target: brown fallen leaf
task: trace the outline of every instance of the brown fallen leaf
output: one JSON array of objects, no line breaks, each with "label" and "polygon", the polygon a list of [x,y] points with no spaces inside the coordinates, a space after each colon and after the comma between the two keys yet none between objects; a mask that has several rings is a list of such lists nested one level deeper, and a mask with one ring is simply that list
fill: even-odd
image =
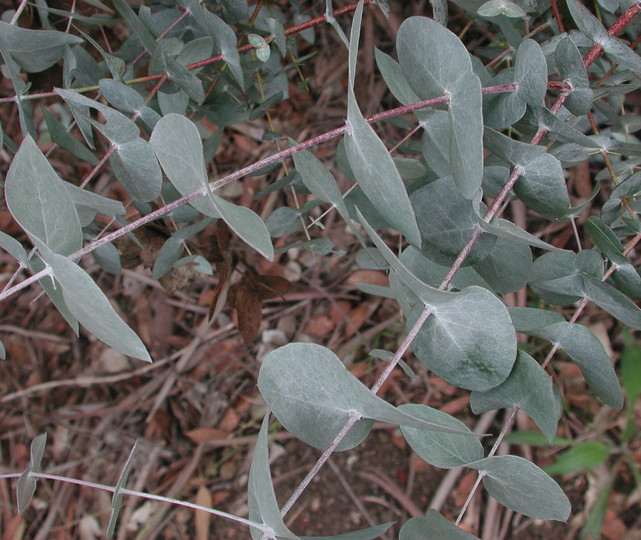
[{"label": "brown fallen leaf", "polygon": [[[211,519],[211,514],[200,510],[196,510],[194,515],[196,535],[196,540],[209,540],[209,531]],[[203,507],[211,508],[212,504],[212,498],[211,494],[204,484],[198,490],[195,499],[195,503]]]}]

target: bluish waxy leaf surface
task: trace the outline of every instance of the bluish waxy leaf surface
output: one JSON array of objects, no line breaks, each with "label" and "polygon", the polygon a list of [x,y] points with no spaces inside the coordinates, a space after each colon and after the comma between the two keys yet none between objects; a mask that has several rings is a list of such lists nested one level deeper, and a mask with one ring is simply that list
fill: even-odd
[{"label": "bluish waxy leaf surface", "polygon": [[[264,418],[254,447],[248,482],[248,496],[249,518],[253,522],[269,526],[280,538],[293,539],[299,538],[291,532],[285,524],[281,516],[274,490],[269,464],[269,452],[268,448],[269,436],[269,410]],[[250,530],[252,537],[256,540],[263,538],[263,531],[251,526]]]},{"label": "bluish waxy leaf surface", "polygon": [[554,53],[554,60],[561,77],[572,86],[572,91],[565,102],[566,108],[575,115],[581,116],[587,113],[592,107],[593,93],[589,86],[589,81],[582,57],[576,46],[570,38],[566,37],[558,43]]},{"label": "bluish waxy leaf surface", "polygon": [[17,494],[17,506],[19,515],[23,513],[34,494],[37,483],[37,479],[32,477],[30,473],[36,473],[41,471],[41,462],[46,444],[47,434],[43,433],[34,438],[31,444],[30,450],[31,456],[29,467],[22,473],[17,482],[16,490]]},{"label": "bluish waxy leaf surface", "polygon": [[15,156],[8,171],[5,184],[5,195],[8,207],[12,215],[39,248],[38,242],[42,243],[54,252],[64,255],[69,255],[82,248],[82,234],[79,217],[73,202],[62,181],[48,161],[30,137],[26,137]]},{"label": "bluish waxy leaf surface", "polygon": [[[510,317],[503,303],[490,291],[477,287],[469,287],[450,300],[436,306],[434,315],[427,319],[412,344],[412,348],[419,359],[436,374],[452,384],[471,390],[486,391],[499,385],[509,376],[516,357],[516,339]],[[408,328],[413,326],[423,308],[421,304],[417,304],[409,315]]]},{"label": "bluish waxy leaf surface", "polygon": [[359,219],[365,230],[389,265],[400,278],[417,296],[425,305],[436,305],[448,301],[454,297],[454,293],[442,291],[423,282],[414,275],[396,256],[377,234],[371,226],[367,222],[363,216],[358,212]]},{"label": "bluish waxy leaf surface", "polygon": [[404,184],[386,147],[363,117],[358,106],[352,89],[349,94],[348,121],[352,129],[345,139],[346,151],[350,166],[362,190],[382,216],[412,243],[418,245],[420,241],[420,234],[416,221],[416,217]]},{"label": "bluish waxy leaf surface", "polygon": [[[458,467],[483,458],[483,447],[478,439],[450,433],[427,431],[401,425],[401,432],[411,447],[418,456],[432,465],[437,467],[446,468]],[[425,405],[413,404],[403,404],[398,409],[424,420],[449,425],[453,428],[465,431],[470,431],[465,424],[449,415]]]},{"label": "bluish waxy leaf surface", "polygon": [[116,484],[112,497],[112,509],[105,536],[110,539],[113,536],[122,504],[123,495],[121,491],[126,485],[131,468],[133,464],[133,460],[138,444],[138,439],[134,444],[127,460],[122,470],[119,478]]},{"label": "bluish waxy leaf surface", "polygon": [[403,22],[397,34],[397,49],[401,68],[409,85],[419,98],[424,100],[444,95],[449,96],[450,100],[448,112],[450,123],[449,160],[452,166],[452,175],[459,190],[466,199],[473,199],[477,194],[482,184],[483,156],[483,147],[482,98],[480,81],[472,69],[472,63],[465,47],[455,34],[433,20],[423,17],[410,17]]},{"label": "bluish waxy leaf surface", "polygon": [[557,483],[537,466],[530,462],[520,457],[508,455],[485,458],[467,466],[475,469],[484,474],[483,483],[489,494],[503,505],[515,511],[536,519],[566,521],[569,516],[571,509],[570,502]]},{"label": "bluish waxy leaf surface", "polygon": [[43,253],[43,257],[52,268],[54,277],[61,286],[64,300],[74,317],[94,335],[108,345],[127,355],[146,361],[151,362],[151,358],[144,345],[137,335],[118,315],[107,298],[86,272],[66,257],[52,253],[47,254]]},{"label": "bluish waxy leaf surface", "polygon": [[50,30],[30,30],[0,20],[0,33],[6,41],[10,55],[20,66],[24,71],[33,73],[43,71],[50,67],[63,57],[67,46],[77,45],[83,42],[82,38],[68,33]]},{"label": "bluish waxy leaf surface", "polygon": [[[452,265],[479,225],[480,219],[475,210],[471,201],[466,199],[460,194],[453,181],[452,177],[445,177],[428,184],[412,193],[411,200],[414,207],[422,239],[421,252],[428,258],[442,265]],[[496,236],[486,233],[479,238],[465,262],[466,265],[471,265],[487,257],[495,244]]]},{"label": "bluish waxy leaf surface", "polygon": [[554,324],[535,329],[528,330],[528,334],[545,339],[560,346],[580,368],[586,380],[590,386],[604,402],[616,409],[620,409],[623,405],[623,396],[612,363],[598,338],[587,328],[579,324],[573,324],[565,322],[559,322]]},{"label": "bluish waxy leaf surface", "polygon": [[550,442],[554,440],[561,411],[561,405],[553,389],[552,380],[534,359],[520,350],[510,376],[501,385],[486,392],[472,392],[470,398],[470,405],[474,414],[480,414],[487,411],[502,408],[518,408],[526,412],[539,427]]},{"label": "bluish waxy leaf surface", "polygon": [[155,154],[149,143],[140,137],[131,141],[118,145],[110,157],[110,164],[115,174],[132,198],[140,201],[147,202],[154,200],[160,195],[162,188],[162,173]]},{"label": "bluish waxy leaf surface", "polygon": [[400,531],[399,540],[479,540],[477,537],[461,529],[431,508],[427,513],[426,517],[414,517],[404,523]]},{"label": "bluish waxy leaf surface", "polygon": [[93,165],[97,164],[98,160],[92,152],[87,148],[77,139],[67,131],[67,130],[57,118],[44,107],[42,111],[52,140],[79,158]]},{"label": "bluish waxy leaf surface", "polygon": [[[352,413],[357,413],[362,417],[423,429],[452,433],[461,433],[470,436],[469,431],[452,427],[451,422],[427,421],[397,409],[374,394],[347,370],[338,357],[329,350],[319,345],[306,343],[291,343],[268,354],[263,361],[257,383],[261,393],[276,416],[286,429],[307,443],[319,449],[327,448],[346,423]],[[350,448],[361,442],[367,433],[361,433],[359,438],[352,437]]]},{"label": "bluish waxy leaf surface", "polygon": [[262,220],[248,208],[237,206],[219,197],[211,192],[205,170],[202,142],[196,126],[189,120],[181,115],[169,114],[159,121],[153,131],[150,142],[167,176],[179,192],[184,196],[202,190],[205,196],[191,201],[192,206],[204,214],[215,218],[222,217],[232,230],[262,255],[270,260],[275,256],[267,228]]}]

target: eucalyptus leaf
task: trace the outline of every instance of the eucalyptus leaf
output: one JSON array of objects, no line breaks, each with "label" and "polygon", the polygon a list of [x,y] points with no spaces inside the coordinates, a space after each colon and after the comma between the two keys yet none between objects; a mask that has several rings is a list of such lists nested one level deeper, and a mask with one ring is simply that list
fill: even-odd
[{"label": "eucalyptus leaf", "polygon": [[615,372],[612,363],[598,338],[584,325],[559,322],[554,324],[528,330],[528,334],[545,339],[559,346],[580,368],[587,383],[605,403],[618,410],[623,407],[623,395]]},{"label": "eucalyptus leaf", "polygon": [[479,78],[473,73],[469,73],[464,77],[458,79],[452,86],[450,92],[449,114],[450,124],[449,156],[452,167],[452,176],[460,192],[465,198],[470,200],[477,196],[482,183],[483,173],[483,122],[481,84]]},{"label": "eucalyptus leaf", "polygon": [[117,521],[122,504],[122,499],[123,495],[121,491],[126,485],[138,443],[138,438],[134,444],[127,460],[122,470],[119,478],[116,484],[112,497],[112,508],[109,520],[105,534],[106,538],[111,538],[114,534]]},{"label": "eucalyptus leaf", "polygon": [[586,114],[592,108],[593,93],[589,86],[589,81],[582,57],[576,46],[569,37],[566,37],[559,41],[554,53],[554,61],[558,71],[563,80],[571,85],[572,90],[564,104],[570,112],[578,116]]},{"label": "eucalyptus leaf", "polygon": [[497,238],[488,256],[474,264],[473,268],[490,287],[495,293],[504,294],[518,291],[526,285],[528,281],[532,264],[532,256],[530,248],[525,244],[511,239]]},{"label": "eucalyptus leaf", "polygon": [[[412,344],[412,348],[419,360],[436,374],[448,382],[469,390],[486,391],[499,385],[508,377],[512,369],[517,354],[516,339],[510,317],[503,303],[488,290],[477,287],[468,287],[452,299],[434,307],[435,312],[423,325]],[[423,307],[416,304],[408,318],[407,328],[411,328],[415,323]]]},{"label": "eucalyptus leaf", "polygon": [[201,80],[195,75],[166,53],[165,54],[166,72],[169,80],[175,83],[196,103],[200,103],[204,101],[205,97],[203,86]]},{"label": "eucalyptus leaf", "polygon": [[20,66],[26,72],[34,73],[43,71],[50,67],[63,57],[66,46],[78,45],[83,42],[82,38],[68,33],[50,30],[32,30],[13,25],[0,20],[0,33],[6,41],[10,55]]},{"label": "eucalyptus leaf", "polygon": [[[285,524],[281,516],[273,485],[269,464],[269,455],[268,444],[270,411],[268,410],[265,415],[254,447],[248,481],[248,497],[249,519],[253,522],[268,526],[277,534],[279,538],[294,539],[299,538],[291,532]],[[263,538],[263,531],[252,526],[250,530],[252,537],[256,540]]]},{"label": "eucalyptus leaf", "polygon": [[125,0],[113,0],[114,6],[125,21],[136,37],[149,53],[151,53],[155,50],[156,43],[152,35]]},{"label": "eucalyptus leaf", "polygon": [[216,47],[221,51],[223,58],[235,80],[242,89],[244,88],[244,78],[240,60],[240,56],[236,48],[237,39],[234,32],[221,18],[202,7],[194,0],[190,4],[190,8],[197,21],[213,39]]},{"label": "eucalyptus leaf", "polygon": [[[418,456],[435,467],[446,468],[458,467],[483,458],[483,447],[478,439],[455,434],[422,430],[406,426],[401,426],[401,432],[410,446]],[[424,420],[451,426],[456,429],[468,431],[467,426],[460,421],[442,412],[424,405],[414,404],[403,404],[398,409]]]},{"label": "eucalyptus leaf", "polygon": [[315,195],[325,202],[332,203],[346,223],[351,223],[351,219],[347,207],[344,202],[342,194],[331,172],[324,166],[320,160],[307,150],[297,152],[293,155],[294,163],[297,170],[300,173],[303,184]]},{"label": "eucalyptus leaf", "polygon": [[423,100],[434,98],[442,95],[447,91],[452,91],[454,86],[459,80],[467,77],[472,71],[472,65],[467,50],[458,37],[449,30],[438,23],[425,17],[410,17],[401,24],[397,34],[397,50],[401,67],[410,86],[419,98]]},{"label": "eucalyptus leaf", "polygon": [[120,201],[99,195],[84,189],[82,189],[68,182],[63,181],[63,184],[77,208],[82,207],[91,209],[100,214],[113,217],[116,216],[123,216],[127,213],[124,206]]},{"label": "eucalyptus leaf", "polygon": [[346,139],[346,150],[350,166],[362,190],[382,216],[412,243],[420,244],[420,234],[413,208],[403,182],[386,147],[363,117],[357,104],[352,90],[349,97],[348,118],[351,130]]},{"label": "eucalyptus leaf", "polygon": [[479,540],[477,537],[459,528],[433,509],[429,509],[425,517],[413,517],[404,523],[400,531],[399,540]]},{"label": "eucalyptus leaf", "polygon": [[502,408],[517,408],[526,412],[542,431],[550,443],[554,440],[561,411],[561,404],[553,390],[552,380],[534,359],[522,351],[519,351],[512,371],[507,379],[500,385],[485,392],[472,392],[470,398],[470,405],[473,412],[477,415],[487,411]]},{"label": "eucalyptus leaf", "polygon": [[61,286],[64,300],[69,309],[82,325],[103,342],[125,354],[151,363],[150,356],[141,340],[129,326],[125,324],[116,312],[107,298],[86,272],[66,257],[53,253],[43,254],[45,260],[51,267],[55,278]]},{"label": "eucalyptus leaf", "polygon": [[567,0],[567,4],[569,11],[580,30],[593,41],[603,47],[604,51],[616,61],[619,65],[636,73],[641,73],[641,58],[631,49],[619,39],[610,35],[605,29],[594,15],[582,4],[576,0]]},{"label": "eucalyptus leaf", "polygon": [[82,234],[78,214],[73,202],[62,181],[31,137],[27,136],[22,143],[9,168],[5,183],[5,195],[8,208],[14,218],[27,233],[34,243],[43,243],[56,253],[68,255],[82,248]]},{"label": "eucalyptus leaf", "polygon": [[[319,449],[326,449],[346,424],[351,414],[357,414],[361,418],[346,437],[358,430],[361,423],[369,420],[378,420],[427,430],[472,435],[467,431],[440,420],[424,420],[394,407],[374,394],[348,371],[338,357],[328,349],[312,343],[291,343],[268,354],[263,360],[258,379],[259,390],[276,416],[286,429],[305,442]],[[352,437],[349,445],[342,444],[341,449],[348,449],[360,443],[371,427],[369,422],[368,429],[357,438]]]},{"label": "eucalyptus leaf", "polygon": [[110,164],[115,174],[132,198],[145,202],[151,201],[157,198],[162,190],[162,173],[155,154],[150,144],[142,138],[137,138],[131,141],[117,145],[115,150],[109,158]]},{"label": "eucalyptus leaf", "polygon": [[[79,334],[79,324],[77,319],[71,312],[64,299],[60,285],[56,281],[53,276],[49,275],[42,278],[38,282],[59,312],[70,326],[77,337]],[[37,255],[33,255],[29,261],[29,269],[35,273],[45,269],[45,262]]]},{"label": "eucalyptus leaf", "polygon": [[570,502],[557,483],[534,464],[520,457],[509,455],[490,457],[468,465],[483,474],[483,484],[490,495],[503,505],[515,511],[536,519],[567,521],[571,510]]},{"label": "eucalyptus leaf", "polygon": [[531,39],[522,42],[516,52],[515,65],[515,81],[517,85],[516,94],[520,96],[527,104],[533,107],[540,107],[543,103],[544,98],[547,90],[547,66],[545,57],[539,44]]},{"label": "eucalyptus leaf", "polygon": [[234,232],[267,259],[272,260],[274,256],[273,248],[267,228],[262,220],[250,209],[237,206],[217,196],[211,192],[205,170],[202,142],[196,126],[189,120],[181,115],[169,114],[159,121],[153,131],[150,142],[166,175],[179,192],[184,196],[200,191],[205,196],[191,201],[192,206],[204,214],[215,218],[222,217]]},{"label": "eucalyptus leaf", "polygon": [[51,113],[46,108],[42,108],[43,115],[52,140],[82,160],[94,165],[98,164],[98,160],[92,152],[83,145],[80,141],[70,134],[60,121]]},{"label": "eucalyptus leaf", "polygon": [[347,119],[349,130],[345,140],[345,147],[350,167],[362,190],[382,216],[412,243],[416,244],[420,243],[420,234],[412,206],[404,184],[385,145],[362,115],[354,94],[354,80],[362,14],[362,4],[360,4],[354,16],[350,38],[348,104]]},{"label": "eucalyptus leaf", "polygon": [[603,274],[603,262],[599,254],[592,250],[584,250],[578,253],[562,252],[548,253],[538,258],[533,264],[530,279],[530,286],[534,293],[552,304],[565,305],[573,303],[581,299],[585,294],[584,275],[591,275],[599,279]]},{"label": "eucalyptus leaf", "polygon": [[368,223],[362,215],[358,212],[360,221],[368,235],[372,240],[382,256],[403,281],[417,296],[425,305],[435,305],[446,302],[455,297],[455,293],[446,292],[430,286],[418,279],[396,256],[391,250],[382,240]]},{"label": "eucalyptus leaf", "polygon": [[118,81],[110,79],[102,79],[99,84],[101,94],[115,107],[124,112],[131,114],[137,113],[147,129],[151,130],[160,118],[159,114],[151,108],[146,106],[143,97],[132,88]]},{"label": "eucalyptus leaf", "polygon": [[609,285],[590,275],[584,275],[584,287],[585,295],[592,301],[626,325],[636,330],[641,330],[641,309],[633,302],[622,293]]},{"label": "eucalyptus leaf", "polygon": [[19,262],[21,266],[28,266],[28,255],[21,243],[16,240],[12,237],[1,231],[0,232],[0,248],[1,248],[10,254]]},{"label": "eucalyptus leaf", "polygon": [[[414,207],[422,240],[421,251],[426,257],[442,265],[451,265],[468,242],[479,226],[480,219],[475,210],[472,202],[462,196],[456,186],[452,177],[443,177],[413,192],[410,199]],[[484,234],[477,241],[465,261],[464,265],[472,265],[488,256],[496,241],[496,237],[491,234]]]},{"label": "eucalyptus leaf", "polygon": [[19,515],[23,513],[34,494],[38,480],[30,475],[33,473],[37,473],[41,471],[41,463],[47,439],[47,434],[43,433],[35,437],[31,444],[30,451],[30,463],[28,468],[22,473],[18,479],[16,488],[17,496],[17,507]]}]

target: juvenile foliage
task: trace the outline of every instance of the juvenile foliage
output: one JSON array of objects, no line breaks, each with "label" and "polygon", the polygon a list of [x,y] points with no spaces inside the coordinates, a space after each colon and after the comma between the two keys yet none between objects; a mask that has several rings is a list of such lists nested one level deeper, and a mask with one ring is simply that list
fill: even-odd
[{"label": "juvenile foliage", "polygon": [[[8,210],[33,246],[0,232],[0,245],[30,277],[0,293],[3,300],[37,280],[77,335],[80,327],[125,355],[152,362],[145,345],[83,267],[90,252],[105,273],[120,273],[125,256],[119,237],[144,250],[141,227],[151,222],[172,227],[146,261],[155,280],[188,268],[192,274],[217,274],[210,317],[224,291],[239,317],[238,330],[248,345],[260,331],[262,301],[287,294],[292,284],[286,279],[238,267],[230,245],[236,235],[248,249],[270,261],[291,247],[313,250],[315,256],[338,256],[343,252],[327,238],[296,238],[300,225],[319,204],[334,208],[363,248],[355,259],[362,267],[387,270],[390,287],[362,284],[363,291],[395,299],[406,322],[406,337],[395,351],[372,351],[372,356],[387,363],[372,389],[364,385],[332,350],[315,343],[290,343],[264,356],[256,383],[269,408],[258,435],[248,480],[249,520],[211,509],[212,513],[248,525],[254,539],[298,538],[283,518],[334,451],[348,451],[366,440],[375,420],[397,425],[410,447],[433,467],[475,469],[486,493],[511,510],[536,519],[567,521],[571,511],[569,500],[550,475],[604,463],[615,452],[599,441],[575,447],[547,471],[516,455],[494,455],[519,410],[523,410],[552,444],[564,404],[549,371],[554,354],[561,349],[580,369],[588,385],[605,404],[619,410],[626,404],[615,368],[597,336],[577,319],[590,301],[633,330],[641,330],[641,278],[633,256],[640,238],[641,146],[629,127],[639,120],[625,111],[625,95],[637,88],[641,59],[622,34],[641,10],[638,4],[621,3],[599,19],[578,0],[566,0],[577,31],[559,32],[551,2],[454,0],[461,8],[504,38],[505,51],[472,50],[448,27],[447,3],[431,0],[434,18],[411,16],[400,25],[393,54],[375,50],[376,64],[391,93],[402,105],[369,118],[360,110],[357,77],[361,24],[367,9],[387,9],[386,2],[361,1],[340,11],[353,14],[349,39],[329,0],[323,17],[311,21],[298,2],[252,6],[244,2],[152,2],[134,9],[125,0],[113,0],[114,10],[92,0],[88,12],[63,14],[75,21],[66,31],[23,29],[12,22],[0,22],[0,55],[16,96],[0,100],[16,106],[21,131],[2,134],[3,148],[12,158],[3,187]],[[289,97],[290,73],[301,64],[297,38],[314,43],[314,26],[329,23],[336,32],[335,46],[349,48],[345,125],[301,143],[273,130],[272,110]],[[493,448],[486,455],[480,437],[454,417],[419,403],[392,405],[376,394],[410,347],[421,364],[450,384],[469,391],[474,414],[503,408],[513,410]],[[278,506],[269,467],[269,426],[271,413],[287,431],[324,454],[282,508]],[[228,126],[264,117],[271,129],[263,135],[279,149],[259,162],[218,179],[208,169]],[[251,173],[274,180],[258,197],[285,188],[312,194],[304,206],[276,208],[267,219],[217,193],[220,187]],[[519,200],[539,221],[583,223],[578,218],[589,206],[591,215],[573,241],[560,245],[499,216],[512,200]],[[432,510],[399,526],[400,538],[475,538]],[[85,179],[61,178],[41,149],[45,130],[50,140],[90,166]],[[622,367],[628,421],[623,443],[632,438],[631,417],[640,392],[637,346],[628,343]],[[568,184],[568,166],[585,162],[598,169],[592,198],[573,208]],[[35,492],[46,436],[33,440],[30,465],[17,480],[17,509],[22,513]],[[63,87],[34,96],[20,74],[41,72],[61,62]],[[380,136],[374,122],[400,116],[418,124],[398,145]],[[117,19],[130,33],[118,50],[105,50],[95,38],[97,27]],[[113,535],[131,471],[135,445],[113,492],[107,535]],[[90,191],[90,181],[108,163],[114,185],[127,199],[119,202]],[[314,145],[339,138],[335,157],[346,184],[312,153]],[[542,364],[517,341],[517,333],[549,342],[553,347]],[[189,248],[189,242],[215,223],[215,240],[209,259]],[[41,105],[43,121],[35,128],[33,103],[41,96],[57,99],[65,115]],[[328,538],[373,539],[392,527],[385,524]],[[535,307],[508,307],[505,295],[525,289]],[[395,253],[382,238],[391,233],[400,249]],[[569,320],[554,307],[576,306]],[[597,207],[599,190],[610,194],[602,208]],[[288,237],[277,251],[271,238]],[[589,531],[598,530],[598,515],[588,523]],[[106,236],[103,225],[120,225]]]}]

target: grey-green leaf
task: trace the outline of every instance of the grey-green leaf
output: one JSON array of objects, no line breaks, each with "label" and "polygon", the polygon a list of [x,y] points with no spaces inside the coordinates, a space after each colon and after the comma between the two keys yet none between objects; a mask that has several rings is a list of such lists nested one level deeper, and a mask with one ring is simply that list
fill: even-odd
[{"label": "grey-green leaf", "polygon": [[[274,490],[269,464],[269,452],[268,448],[269,436],[269,421],[270,411],[268,410],[265,415],[254,447],[248,481],[248,497],[249,519],[253,522],[271,527],[279,538],[294,539],[298,538],[286,526],[280,513]],[[250,530],[252,537],[256,540],[263,538],[263,531],[252,526]]]},{"label": "grey-green leaf", "polygon": [[425,305],[435,305],[448,301],[454,297],[455,293],[446,292],[430,286],[420,280],[405,266],[378,235],[365,219],[360,212],[357,212],[359,219],[365,230],[389,265],[398,275],[403,281],[417,296]]},{"label": "grey-green leaf", "polygon": [[[347,422],[351,414],[358,413],[362,418],[378,420],[423,429],[470,435],[468,432],[441,422],[426,421],[401,411],[375,395],[347,370],[338,357],[328,349],[312,343],[291,343],[268,354],[264,359],[259,373],[258,386],[261,393],[276,416],[286,429],[307,443],[319,449],[327,448]],[[360,443],[364,437],[358,437],[348,448]],[[351,430],[356,430],[362,419]]]},{"label": "grey-green leaf", "polygon": [[542,431],[550,443],[554,440],[561,411],[561,407],[553,388],[552,380],[534,359],[520,350],[510,376],[501,385],[486,392],[472,392],[470,398],[470,405],[474,414],[480,414],[487,411],[502,408],[518,408],[524,410]]},{"label": "grey-green leaf", "polygon": [[28,266],[28,255],[22,244],[16,240],[12,237],[1,231],[0,232],[0,247],[10,254],[23,266]]},{"label": "grey-green leaf", "polygon": [[397,48],[400,65],[410,86],[420,99],[425,100],[443,95],[447,91],[452,91],[455,83],[461,78],[465,78],[473,70],[469,54],[460,39],[449,30],[438,23],[425,17],[410,17],[403,22],[397,34]]},{"label": "grey-green leaf", "polygon": [[348,224],[351,220],[347,207],[344,202],[342,194],[332,174],[323,164],[320,160],[307,150],[303,150],[294,154],[293,158],[296,169],[300,174],[303,184],[315,195],[325,202],[333,203],[339,213]]},{"label": "grey-green leaf", "polygon": [[82,248],[82,233],[78,214],[69,194],[53,168],[29,135],[24,140],[15,156],[7,174],[5,185],[5,195],[8,207],[12,215],[35,243],[39,241],[43,243],[56,253],[68,255]]},{"label": "grey-green leaf", "polygon": [[154,51],[156,44],[155,39],[140,19],[125,0],[113,0],[114,5],[129,27],[141,43],[150,54]]},{"label": "grey-green leaf", "polygon": [[43,106],[42,111],[52,140],[82,160],[94,165],[98,163],[96,156],[77,139],[67,131],[61,122]]},{"label": "grey-green leaf", "polygon": [[542,105],[547,89],[547,66],[545,57],[539,44],[533,40],[529,39],[522,42],[517,51],[515,62],[515,81],[517,85],[516,93],[527,103],[533,107],[538,107]]},{"label": "grey-green leaf", "polygon": [[600,307],[628,326],[636,330],[641,330],[641,309],[633,302],[623,294],[616,289],[594,277],[589,275],[584,275],[584,290],[586,296]]},{"label": "grey-green leaf", "polygon": [[346,150],[350,166],[362,190],[382,216],[411,242],[417,246],[420,242],[420,234],[413,209],[404,184],[386,147],[363,117],[357,105],[355,96],[351,90],[349,99],[348,114],[348,121],[352,129],[345,140]]},{"label": "grey-green leaf", "polygon": [[[509,314],[503,303],[488,290],[478,287],[469,287],[447,302],[435,306],[435,313],[426,321],[412,344],[412,348],[419,359],[436,374],[451,383],[470,390],[485,391],[501,384],[509,375],[515,360],[517,351],[514,331]],[[417,304],[408,317],[408,327],[412,327],[423,307]]]},{"label": "grey-green leaf", "polygon": [[210,191],[205,169],[202,142],[196,126],[189,120],[181,115],[169,114],[159,121],[153,131],[150,142],[168,178],[181,194],[185,196],[198,191],[207,196],[190,201],[195,208],[206,215],[217,218],[222,217],[225,221],[241,238],[265,257],[272,261],[274,254],[269,233],[263,221],[250,209],[235,205],[217,196]]},{"label": "grey-green leaf", "polygon": [[190,3],[190,9],[200,25],[205,29],[214,40],[216,47],[221,51],[223,58],[230,70],[232,75],[242,89],[244,89],[244,78],[240,60],[240,56],[236,48],[236,43],[237,39],[233,31],[221,18],[204,8],[201,8],[196,1]]},{"label": "grey-green leaf", "polygon": [[555,344],[565,351],[580,368],[588,384],[605,403],[618,410],[623,407],[623,395],[612,363],[598,338],[584,325],[559,322],[545,327],[527,330],[528,334],[545,339]]},{"label": "grey-green leaf", "polygon": [[[471,201],[463,197],[455,185],[452,177],[443,177],[413,192],[410,199],[414,207],[422,240],[421,251],[426,257],[442,265],[451,265],[479,226],[480,219]],[[493,234],[485,234],[479,238],[465,261],[465,265],[471,265],[487,257],[495,244],[496,238]]]},{"label": "grey-green leaf", "polygon": [[112,497],[112,509],[106,532],[105,534],[107,538],[111,538],[115,530],[119,513],[121,508],[123,495],[121,491],[126,485],[138,443],[138,439],[137,439],[124,466],[116,485]]},{"label": "grey-green leaf", "polygon": [[162,173],[153,149],[148,142],[141,138],[137,138],[131,141],[117,145],[115,150],[110,157],[110,164],[115,174],[132,198],[145,202],[152,201],[159,196],[162,189]]},{"label": "grey-green leaf", "polygon": [[592,107],[593,95],[592,91],[589,86],[589,79],[581,55],[576,46],[570,38],[566,37],[558,43],[554,53],[554,60],[561,77],[572,86],[572,91],[566,100],[565,105],[571,113],[577,116],[581,116],[587,113]]},{"label": "grey-green leaf", "polygon": [[41,462],[46,444],[47,434],[43,433],[34,438],[31,444],[30,450],[31,454],[30,465],[20,476],[17,482],[16,490],[17,494],[17,506],[19,515],[23,513],[34,494],[38,480],[30,475],[41,471]]},{"label": "grey-green leaf", "polygon": [[[449,468],[461,466],[483,458],[483,447],[478,439],[455,434],[422,430],[401,425],[401,431],[404,437],[417,455],[432,465],[441,468]],[[469,431],[466,425],[449,415],[425,405],[413,404],[403,404],[398,409],[424,420],[447,425],[460,430]]]},{"label": "grey-green leaf", "polygon": [[450,90],[450,101],[448,110],[450,122],[449,156],[452,167],[452,175],[461,194],[467,199],[471,200],[477,195],[481,186],[483,177],[483,121],[481,84],[479,79],[475,74],[470,72],[453,83]]},{"label": "grey-green leaf", "polygon": [[413,244],[418,245],[420,241],[420,234],[412,206],[404,184],[386,147],[362,115],[357,103],[353,87],[362,13],[362,4],[355,14],[350,37],[348,104],[347,120],[350,129],[345,139],[345,148],[350,166],[362,190],[381,215]]},{"label": "grey-green leaf", "polygon": [[50,67],[63,57],[66,46],[78,45],[83,42],[82,38],[68,33],[50,30],[33,30],[22,28],[0,20],[0,33],[6,41],[10,55],[20,66],[23,70],[31,73],[43,71]]},{"label": "grey-green leaf", "polygon": [[539,296],[552,304],[563,305],[574,303],[585,295],[583,275],[588,274],[600,278],[603,274],[603,262],[599,254],[593,250],[583,250],[578,253],[562,252],[556,252],[548,253],[538,258],[533,264],[530,279],[530,288]]},{"label": "grey-green leaf", "polygon": [[570,503],[563,491],[555,481],[534,464],[520,457],[508,455],[485,458],[467,466],[475,469],[484,474],[483,479],[483,484],[490,495],[503,505],[515,511],[536,519],[566,521],[569,516],[571,509]]},{"label": "grey-green leaf", "polygon": [[427,513],[426,517],[414,517],[407,521],[401,528],[400,533],[399,540],[479,540],[477,537],[461,529],[452,523],[435,510],[430,509]]},{"label": "grey-green leaf", "polygon": [[150,356],[141,340],[136,334],[118,315],[107,298],[86,272],[66,257],[55,254],[43,254],[44,258],[51,267],[55,278],[61,286],[65,302],[74,316],[93,334],[108,345],[128,355],[151,363]]}]

